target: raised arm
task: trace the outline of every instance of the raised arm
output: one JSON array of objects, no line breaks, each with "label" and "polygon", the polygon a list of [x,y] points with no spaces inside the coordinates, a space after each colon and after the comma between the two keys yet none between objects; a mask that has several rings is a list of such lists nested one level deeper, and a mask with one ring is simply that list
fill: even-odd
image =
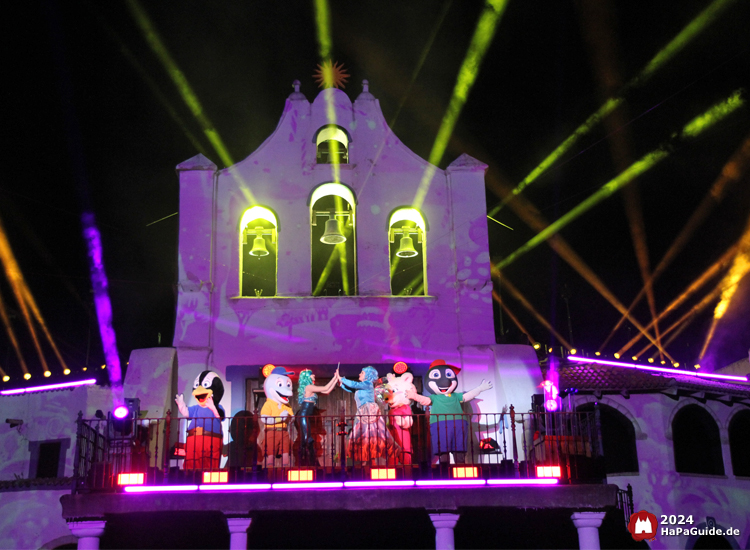
[{"label": "raised arm", "polygon": [[492,388],[493,386],[492,382],[483,379],[479,386],[463,394],[463,402],[465,403],[470,401],[477,397],[481,393]]},{"label": "raised arm", "polygon": [[431,400],[429,397],[418,394],[415,389],[409,389],[406,393],[406,397],[415,401],[421,405],[426,407],[431,405]]},{"label": "raised arm", "polygon": [[178,394],[175,399],[179,411],[184,417],[189,417],[189,412],[188,408],[185,404],[183,394]]}]

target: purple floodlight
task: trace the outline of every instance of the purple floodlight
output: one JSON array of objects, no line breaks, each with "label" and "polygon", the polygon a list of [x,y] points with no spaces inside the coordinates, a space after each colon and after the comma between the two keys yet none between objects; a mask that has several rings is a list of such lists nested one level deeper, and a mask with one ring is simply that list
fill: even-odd
[{"label": "purple floodlight", "polygon": [[490,479],[486,482],[490,485],[499,485],[522,486],[547,485],[554,485],[558,484],[559,480],[555,478],[541,478],[539,479]]},{"label": "purple floodlight", "polygon": [[344,482],[344,486],[347,488],[383,488],[406,487],[412,487],[415,485],[415,481],[411,480],[388,480],[386,481],[358,481]]},{"label": "purple floodlight", "polygon": [[20,388],[0,391],[0,395],[7,395],[27,393],[41,391],[45,391],[59,389],[70,388],[78,386],[96,384],[96,379],[88,379],[86,380],[41,386],[37,386],[29,388]]},{"label": "purple floodlight", "polygon": [[172,492],[192,492],[198,490],[198,485],[177,485],[169,486],[171,485],[159,486],[142,486],[125,486],[124,491],[128,493],[149,493]]},{"label": "purple floodlight", "polygon": [[300,489],[339,489],[344,487],[344,482],[312,482],[310,483],[276,483],[272,484],[272,489],[289,489],[293,490]]},{"label": "purple floodlight", "polygon": [[127,417],[129,413],[129,410],[127,406],[122,405],[117,407],[116,407],[113,413],[114,416],[119,419],[123,419]]},{"label": "purple floodlight", "polygon": [[486,485],[486,480],[482,479],[458,479],[454,480],[417,480],[415,484],[418,487],[452,487],[475,486],[482,486]]},{"label": "purple floodlight", "polygon": [[199,487],[199,491],[243,491],[266,490],[272,489],[272,484],[206,484]]},{"label": "purple floodlight", "polygon": [[577,356],[568,356],[569,361],[581,363],[592,363],[644,370],[689,376],[723,380],[729,380],[748,383],[748,378],[741,376],[737,376],[717,374],[700,373],[683,370],[679,370],[675,368],[657,367],[614,361],[594,359]]}]

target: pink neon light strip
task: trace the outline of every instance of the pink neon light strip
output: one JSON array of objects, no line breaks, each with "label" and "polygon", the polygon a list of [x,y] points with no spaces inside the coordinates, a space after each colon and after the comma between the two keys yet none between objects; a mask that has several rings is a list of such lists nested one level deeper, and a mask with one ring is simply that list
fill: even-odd
[{"label": "pink neon light strip", "polygon": [[491,479],[486,482],[490,485],[532,486],[537,485],[554,485],[558,484],[559,480],[554,478],[542,478],[540,479]]},{"label": "pink neon light strip", "polygon": [[199,487],[199,491],[241,491],[264,490],[269,490],[272,488],[272,484],[218,484],[216,485],[202,485]]},{"label": "pink neon light strip", "polygon": [[289,489],[293,490],[298,489],[339,489],[344,487],[344,482],[315,482],[313,483],[276,483],[272,484],[272,489]]},{"label": "pink neon light strip", "polygon": [[0,391],[0,394],[5,395],[28,393],[40,391],[45,391],[57,389],[70,388],[78,386],[96,384],[96,379],[89,379],[87,380],[79,381],[32,387],[30,388],[20,388]]},{"label": "pink neon light strip", "polygon": [[681,370],[674,368],[654,367],[614,361],[594,359],[576,356],[568,356],[568,360],[581,363],[592,363],[644,370],[668,373],[678,375],[682,375],[706,378],[713,378],[723,380],[729,380],[748,383],[747,377],[729,375],[702,373]]},{"label": "pink neon light strip", "polygon": [[446,487],[469,486],[482,486],[486,485],[486,481],[483,479],[468,479],[464,480],[420,480],[416,481],[416,487]]},{"label": "pink neon light strip", "polygon": [[392,480],[390,481],[362,481],[344,482],[344,486],[348,488],[378,488],[401,487],[412,487],[415,485],[415,481],[411,480]]},{"label": "pink neon light strip", "polygon": [[128,493],[147,493],[170,492],[191,492],[198,491],[198,485],[168,486],[125,486],[124,491]]}]

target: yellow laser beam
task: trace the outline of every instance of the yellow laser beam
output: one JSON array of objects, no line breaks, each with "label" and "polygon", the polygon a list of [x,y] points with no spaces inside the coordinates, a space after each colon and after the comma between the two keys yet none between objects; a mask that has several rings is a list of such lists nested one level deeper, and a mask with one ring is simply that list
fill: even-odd
[{"label": "yellow laser beam", "polygon": [[643,85],[657,70],[663,66],[681,51],[696,37],[713,23],[726,8],[737,0],[715,0],[697,16],[674,38],[652,58],[636,77],[626,84],[619,96],[609,99],[567,138],[520,182],[513,191],[512,195],[508,197],[491,211],[490,215],[495,215],[507,202],[520,193],[546,171],[553,164],[572,148],[579,139],[590,132],[601,120],[607,116],[624,101],[624,93],[630,89]]},{"label": "yellow laser beam", "polygon": [[21,352],[19,344],[16,337],[8,315],[1,294],[0,296],[0,317],[2,320],[11,343],[13,347],[20,365],[24,373],[29,373],[28,368]]},{"label": "yellow laser beam", "polygon": [[533,306],[511,282],[504,276],[498,273],[497,275],[500,279],[503,288],[506,288],[521,305],[529,311],[537,320],[540,323],[553,334],[556,339],[568,350],[572,349],[572,345],[563,338],[552,326]]},{"label": "yellow laser beam", "polygon": [[22,291],[24,299],[31,309],[32,312],[48,341],[54,353],[63,369],[67,369],[68,368],[55,342],[37,305],[33,296],[28,288],[24,283],[22,287]]},{"label": "yellow laser beam", "polygon": [[500,296],[497,292],[493,290],[492,292],[492,296],[495,301],[499,303],[502,308],[521,331],[528,339],[529,343],[533,344],[535,341],[517,317],[508,307],[502,300]]},{"label": "yellow laser beam", "polygon": [[183,100],[201,127],[206,137],[226,167],[233,165],[234,163],[218,132],[207,116],[196,94],[189,83],[185,75],[180,69],[172,57],[146,12],[136,0],[126,0],[131,13],[150,47],[159,59],[175,85]]},{"label": "yellow laser beam", "polygon": [[[665,307],[656,319],[657,322],[662,320],[670,313],[679,307],[692,296],[702,287],[725,268],[727,264],[735,257],[739,246],[736,244],[731,247],[715,262],[693,281],[684,291]],[[617,352],[623,354],[641,338],[642,334],[637,334],[624,346]],[[649,325],[645,326],[646,330],[650,329],[654,321],[652,321]]]},{"label": "yellow laser beam", "polygon": [[324,60],[329,59],[331,55],[332,48],[332,44],[330,20],[330,12],[327,0],[314,0],[316,26],[317,30],[317,37],[319,49],[319,57]]},{"label": "yellow laser beam", "polygon": [[[647,291],[647,286],[653,287],[656,281],[688,243],[694,233],[706,219],[715,206],[719,204],[730,190],[741,178],[750,167],[750,135],[748,135],[738,149],[724,166],[720,174],[682,229],[653,272],[650,278],[631,303],[627,311],[629,315]],[[627,317],[623,315],[599,348],[599,352],[604,348]]]},{"label": "yellow laser beam", "polygon": [[452,95],[438,131],[428,159],[430,164],[425,170],[413,202],[413,206],[418,209],[422,206],[437,166],[441,161],[457,121],[464,106],[478,74],[484,56],[493,38],[499,22],[507,6],[508,0],[486,0],[485,5],[470,43],[467,54],[459,71]]}]

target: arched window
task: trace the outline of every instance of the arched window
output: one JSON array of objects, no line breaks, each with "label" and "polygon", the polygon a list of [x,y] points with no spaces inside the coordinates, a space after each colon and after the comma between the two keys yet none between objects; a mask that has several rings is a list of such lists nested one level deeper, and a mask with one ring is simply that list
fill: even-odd
[{"label": "arched window", "polygon": [[241,295],[249,297],[262,297],[275,296],[277,289],[277,243],[278,225],[276,217],[270,209],[260,206],[254,206],[245,211],[242,217],[239,228],[240,250],[240,281]]},{"label": "arched window", "polygon": [[348,164],[348,154],[350,139],[347,133],[341,127],[334,125],[329,125],[319,129],[315,136],[316,150],[317,151],[316,160],[317,164]]},{"label": "arched window", "polygon": [[[607,474],[622,473],[633,473],[639,471],[634,425],[628,418],[616,409],[607,405],[599,404],[602,445],[605,463],[605,470]],[[589,403],[576,408],[581,412],[595,412],[594,403]]]},{"label": "arched window", "polygon": [[672,422],[672,431],[675,461],[675,468],[677,472],[717,475],[724,475],[724,470],[719,429],[713,417],[703,408],[697,405],[688,405],[678,411]]},{"label": "arched window", "polygon": [[728,430],[730,450],[733,472],[735,476],[746,476],[750,477],[750,410],[746,409],[736,413],[730,421]]},{"label": "arched window", "polygon": [[326,183],[317,187],[313,192],[310,199],[311,215],[311,258],[312,296],[348,296],[357,294],[356,245],[356,202],[353,192],[346,186],[339,183]]},{"label": "arched window", "polygon": [[423,296],[427,294],[425,244],[426,224],[420,212],[413,208],[399,208],[392,213],[389,220],[389,242],[391,293],[396,296],[409,295]]}]

